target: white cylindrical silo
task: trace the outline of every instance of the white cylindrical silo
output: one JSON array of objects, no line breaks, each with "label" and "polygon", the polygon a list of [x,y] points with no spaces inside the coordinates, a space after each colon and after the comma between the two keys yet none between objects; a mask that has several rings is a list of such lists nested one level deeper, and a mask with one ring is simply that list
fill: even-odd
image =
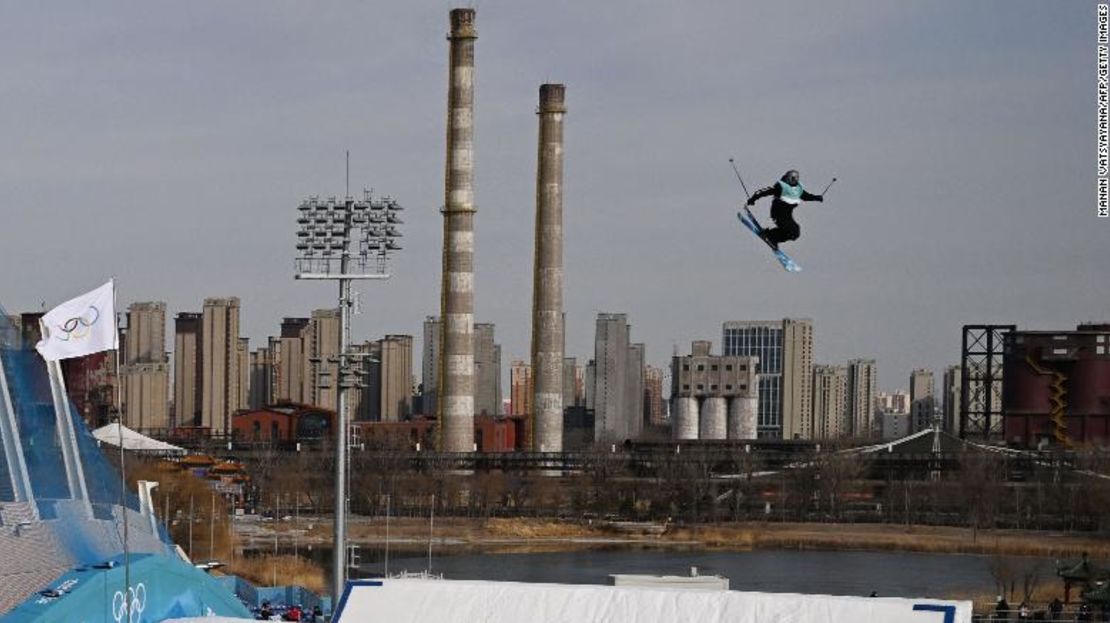
[{"label": "white cylindrical silo", "polygon": [[753,397],[732,397],[729,402],[728,419],[728,439],[755,439],[757,435],[757,399]]},{"label": "white cylindrical silo", "polygon": [[674,397],[673,404],[674,410],[673,415],[672,434],[675,440],[698,440],[699,415],[697,398],[691,397],[680,397]]},{"label": "white cylindrical silo", "polygon": [[701,409],[699,433],[700,439],[705,440],[726,439],[727,427],[727,400],[722,397],[709,397],[704,399]]}]

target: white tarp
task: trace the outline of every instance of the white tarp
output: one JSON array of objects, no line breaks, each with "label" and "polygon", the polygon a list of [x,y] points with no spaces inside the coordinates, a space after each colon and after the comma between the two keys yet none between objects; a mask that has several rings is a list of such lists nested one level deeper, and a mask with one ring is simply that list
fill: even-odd
[{"label": "white tarp", "polygon": [[816,623],[971,623],[972,603],[921,599],[839,597],[835,596],[696,590],[498,582],[399,579],[350,583],[336,620],[342,623],[366,623],[378,620],[393,623]]},{"label": "white tarp", "polygon": [[[124,449],[130,451],[146,452],[179,455],[187,453],[184,449],[143,435],[123,425],[122,429]],[[118,447],[120,443],[120,425],[116,422],[97,429],[92,433],[95,438],[102,443],[106,443]]]}]

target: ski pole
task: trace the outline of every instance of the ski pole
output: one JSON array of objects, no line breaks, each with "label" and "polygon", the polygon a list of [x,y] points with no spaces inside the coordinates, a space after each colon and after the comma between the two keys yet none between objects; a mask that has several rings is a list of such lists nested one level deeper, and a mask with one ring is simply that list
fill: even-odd
[{"label": "ski pole", "polygon": [[822,196],[828,192],[829,188],[837,181],[837,177],[833,177],[829,184],[826,187],[822,193]]},{"label": "ski pole", "polygon": [[745,184],[737,167],[736,166],[733,158],[729,158],[729,162],[733,169],[735,174],[739,181],[744,191],[746,196],[750,199],[750,194],[747,189]]},{"label": "ski pole", "polygon": [[[746,195],[750,201],[751,197],[748,191],[740,173],[735,163],[733,158],[729,157],[730,164]],[[747,203],[742,206],[748,216],[754,223],[755,219]]]}]

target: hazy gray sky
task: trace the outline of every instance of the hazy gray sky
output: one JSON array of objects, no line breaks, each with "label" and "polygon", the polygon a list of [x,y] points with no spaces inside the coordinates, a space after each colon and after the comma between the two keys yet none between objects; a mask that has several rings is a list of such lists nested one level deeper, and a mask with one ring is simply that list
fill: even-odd
[{"label": "hazy gray sky", "polygon": [[[626,312],[653,365],[664,365],[675,343],[686,353],[691,339],[712,339],[717,350],[724,320],[812,317],[815,322],[816,362],[834,363],[861,356],[877,357],[883,389],[905,386],[912,367],[958,363],[962,323],[1013,322],[1030,329],[1069,328],[1084,320],[1110,319],[1108,220],[1095,218],[1095,2],[990,1],[696,2],[486,0],[478,3],[476,119],[476,318],[496,324],[505,362],[528,357],[538,84],[567,83],[565,231],[567,354],[589,358],[597,312]],[[423,316],[438,313],[442,218],[448,10],[447,2],[4,2],[0,20],[0,263],[0,300],[12,312],[50,306],[117,276],[122,301],[166,300],[172,313],[199,309],[204,296],[241,296],[243,330],[256,348],[282,319],[334,304],[335,286],[292,281],[295,207],[305,196],[344,193],[344,151],[350,148],[352,188],[367,185],[398,198],[407,209],[404,245],[389,283],[362,285],[363,311],[353,325],[359,339],[394,333],[421,334]],[[741,194],[726,162],[734,154],[750,187],[767,185],[791,167],[814,192],[839,176],[827,202],[798,209],[803,238],[787,247],[806,272],[788,275],[734,217]]]}]

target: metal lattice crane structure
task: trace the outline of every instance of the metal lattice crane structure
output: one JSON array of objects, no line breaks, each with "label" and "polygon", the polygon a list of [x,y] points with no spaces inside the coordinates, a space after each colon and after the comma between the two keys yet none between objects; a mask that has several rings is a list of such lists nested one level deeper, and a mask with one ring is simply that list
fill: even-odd
[{"label": "metal lattice crane structure", "polygon": [[1002,437],[1003,417],[1002,400],[1003,390],[1003,361],[1006,335],[1016,330],[1016,325],[965,325],[963,329],[961,357],[960,416],[960,437],[965,438],[977,438],[985,441]]}]

